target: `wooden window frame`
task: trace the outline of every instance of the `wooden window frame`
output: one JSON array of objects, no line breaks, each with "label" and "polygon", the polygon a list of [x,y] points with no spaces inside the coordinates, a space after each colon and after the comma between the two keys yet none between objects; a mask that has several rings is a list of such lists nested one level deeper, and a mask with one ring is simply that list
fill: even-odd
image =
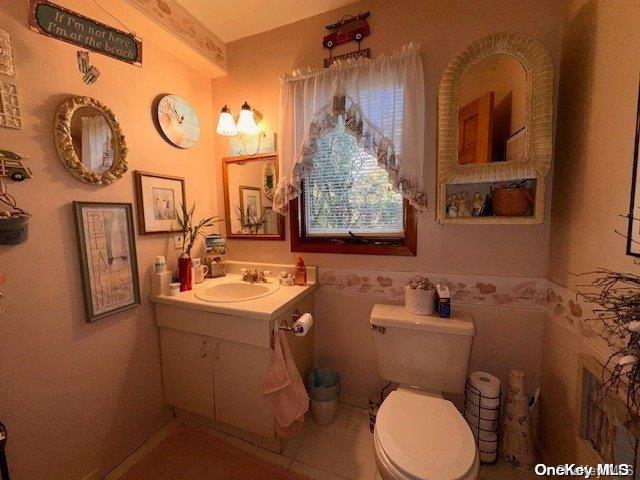
[{"label": "wooden window frame", "polygon": [[350,254],[416,256],[417,250],[417,222],[415,209],[409,204],[407,200],[403,200],[404,229],[404,238],[396,239],[390,239],[371,237],[371,241],[379,241],[384,243],[363,243],[340,236],[333,236],[320,237],[307,235],[304,216],[305,206],[304,183],[299,197],[290,201],[289,208],[290,218],[291,252]]}]

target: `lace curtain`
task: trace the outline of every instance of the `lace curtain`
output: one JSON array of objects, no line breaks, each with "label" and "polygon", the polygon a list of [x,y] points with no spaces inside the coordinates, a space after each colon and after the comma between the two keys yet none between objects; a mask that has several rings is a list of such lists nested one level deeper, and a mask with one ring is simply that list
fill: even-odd
[{"label": "lace curtain", "polygon": [[82,117],[82,162],[91,170],[102,172],[108,170],[112,164],[114,159],[114,153],[110,127],[106,120],[102,115],[91,117]]},{"label": "lace curtain", "polygon": [[287,212],[289,202],[301,193],[301,183],[310,172],[317,150],[317,140],[335,129],[339,118],[343,119],[346,131],[353,135],[364,151],[377,159],[378,165],[387,171],[392,187],[420,212],[427,212],[424,172],[424,152],[425,108],[423,67],[418,45],[410,44],[390,55],[382,55],[373,60],[363,58],[340,63],[321,71],[297,71],[282,78],[280,97],[280,178],[273,202],[273,210],[283,214]]}]

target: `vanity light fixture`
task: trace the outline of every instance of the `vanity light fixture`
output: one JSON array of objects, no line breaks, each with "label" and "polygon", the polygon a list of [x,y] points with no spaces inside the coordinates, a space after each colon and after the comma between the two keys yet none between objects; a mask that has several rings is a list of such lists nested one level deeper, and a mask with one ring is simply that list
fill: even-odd
[{"label": "vanity light fixture", "polygon": [[234,136],[238,133],[235,121],[231,112],[226,104],[222,109],[219,117],[216,131],[219,135],[228,136]]},{"label": "vanity light fixture", "polygon": [[242,134],[255,135],[259,133],[259,129],[257,125],[255,120],[254,113],[249,104],[245,101],[241,108],[237,124],[237,129],[238,133]]}]

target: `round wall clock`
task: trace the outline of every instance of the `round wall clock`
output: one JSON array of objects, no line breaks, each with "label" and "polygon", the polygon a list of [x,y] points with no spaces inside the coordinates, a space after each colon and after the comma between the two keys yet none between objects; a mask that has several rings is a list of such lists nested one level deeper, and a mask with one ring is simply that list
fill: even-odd
[{"label": "round wall clock", "polygon": [[157,116],[160,127],[166,139],[174,145],[181,148],[189,148],[195,145],[199,139],[200,131],[198,117],[195,109],[187,101],[180,97],[175,95],[165,95],[160,99],[157,109]]}]

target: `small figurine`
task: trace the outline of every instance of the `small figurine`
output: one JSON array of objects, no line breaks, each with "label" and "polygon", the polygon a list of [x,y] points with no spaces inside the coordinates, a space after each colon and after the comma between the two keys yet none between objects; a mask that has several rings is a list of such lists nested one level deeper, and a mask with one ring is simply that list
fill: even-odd
[{"label": "small figurine", "polygon": [[481,193],[480,192],[476,192],[473,199],[471,215],[474,217],[478,217],[482,215],[483,208],[485,203]]},{"label": "small figurine", "polygon": [[461,218],[468,218],[470,215],[470,204],[467,191],[464,191],[460,193],[457,204],[457,216]]},{"label": "small figurine", "polygon": [[303,286],[307,286],[307,274],[306,267],[303,260],[302,256],[298,255],[296,260],[296,264],[294,272],[294,281],[295,285]]},{"label": "small figurine", "polygon": [[287,273],[286,271],[282,271],[279,275],[279,281],[281,285],[288,286],[293,286],[295,283],[294,275],[291,273]]},{"label": "small figurine", "polygon": [[457,208],[458,200],[458,196],[457,194],[453,194],[447,197],[447,217],[449,218],[453,218],[457,217],[458,207]]}]

